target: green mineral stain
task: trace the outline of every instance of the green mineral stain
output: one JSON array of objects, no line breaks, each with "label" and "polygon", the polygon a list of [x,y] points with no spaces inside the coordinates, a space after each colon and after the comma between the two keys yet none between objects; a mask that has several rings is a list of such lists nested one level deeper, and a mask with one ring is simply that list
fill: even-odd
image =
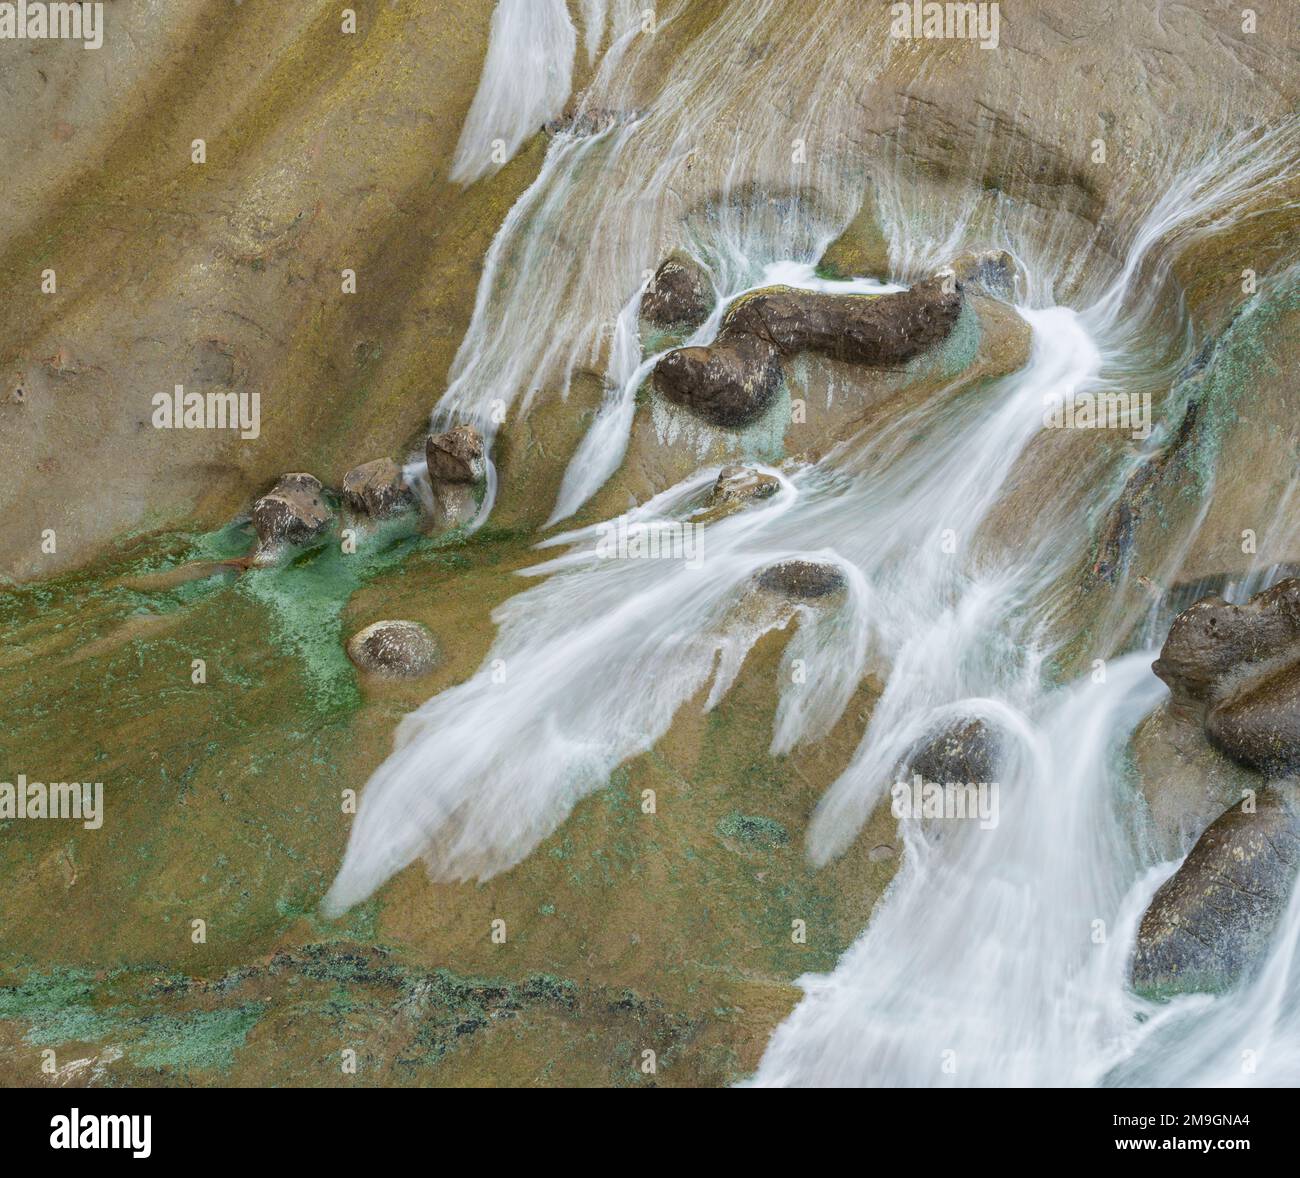
[{"label": "green mineral stain", "polygon": [[933,352],[924,353],[909,364],[909,383],[932,371],[937,371],[943,379],[954,377],[973,364],[977,357],[981,343],[982,333],[978,315],[973,311],[968,301],[963,300],[962,311],[948,336]]},{"label": "green mineral stain", "polygon": [[770,849],[786,846],[789,842],[789,834],[784,825],[773,819],[761,816],[746,815],[733,811],[721,819],[715,828],[720,837],[745,843],[752,846]]},{"label": "green mineral stain", "polygon": [[351,596],[372,578],[395,569],[417,552],[437,549],[462,539],[455,534],[433,538],[412,532],[412,518],[402,518],[358,536],[357,552],[346,552],[337,539],[295,556],[284,566],[249,570],[238,582],[238,591],[267,607],[273,621],[272,643],[281,651],[300,660],[316,709],[326,715],[354,709],[361,702],[355,674],[343,646],[342,615]]},{"label": "green mineral stain", "polygon": [[[183,1071],[194,1069],[226,1069],[265,1009],[262,1003],[212,1010],[196,1010],[172,1014],[150,1011],[143,1013],[114,1001],[117,987],[132,980],[126,971],[114,971],[101,977],[86,971],[57,968],[45,974],[31,972],[19,985],[0,989],[0,1020],[26,1024],[25,1041],[40,1047],[57,1047],[70,1043],[121,1046],[128,1061],[139,1067]],[[154,992],[157,997],[189,991],[189,980],[173,974],[155,981]]]},{"label": "green mineral stain", "polygon": [[101,1040],[112,1034],[117,1024],[112,1014],[95,1009],[92,1004],[96,983],[92,972],[72,969],[56,969],[47,974],[31,974],[18,986],[0,989],[0,1021],[12,1021],[29,1024],[24,1038],[30,1043],[41,1046],[56,1045],[67,1042],[89,1042]]},{"label": "green mineral stain", "polygon": [[1240,398],[1256,386],[1262,374],[1276,375],[1281,371],[1275,357],[1284,347],[1279,334],[1295,321],[1291,318],[1300,306],[1300,283],[1288,282],[1275,289],[1263,289],[1243,307],[1219,338],[1199,380],[1182,381],[1174,390],[1173,411],[1167,415],[1176,425],[1187,405],[1194,397],[1201,407],[1194,436],[1196,445],[1188,460],[1197,485],[1189,490],[1198,495],[1207,494],[1213,483],[1216,463],[1229,426],[1238,421]]},{"label": "green mineral stain", "polygon": [[244,1045],[248,1034],[257,1023],[265,1009],[265,1003],[255,1003],[227,1009],[196,1011],[180,1016],[149,1016],[144,1021],[145,1035],[141,1042],[127,1050],[128,1059],[141,1068],[162,1069],[183,1073],[192,1070],[225,1070],[232,1065],[235,1053]]}]

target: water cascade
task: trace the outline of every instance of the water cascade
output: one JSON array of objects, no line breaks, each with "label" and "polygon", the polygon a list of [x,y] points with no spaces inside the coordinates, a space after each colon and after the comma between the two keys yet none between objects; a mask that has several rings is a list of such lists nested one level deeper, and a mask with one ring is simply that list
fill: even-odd
[{"label": "water cascade", "polygon": [[[1265,970],[1242,991],[1150,1004],[1127,988],[1126,965],[1144,905],[1175,866],[1152,854],[1122,754],[1127,739],[1167,690],[1149,671],[1159,633],[1127,604],[1100,618],[1105,675],[1061,681],[1055,665],[1080,627],[1069,581],[1085,565],[1094,531],[1142,456],[1169,436],[1168,414],[1147,445],[1100,444],[1010,529],[998,512],[1021,466],[1042,442],[1044,409],[1078,395],[1120,388],[1166,391],[1194,345],[1170,275],[1180,252],[1254,212],[1296,174],[1300,143],[1294,122],[1270,133],[1223,134],[1171,147],[1160,182],[1123,197],[1141,214],[1080,240],[1041,209],[993,193],[954,205],[928,198],[924,175],[888,150],[871,155],[850,137],[855,97],[897,50],[863,51],[867,17],[830,4],[807,13],[773,0],[728,7],[649,82],[650,52],[625,6],[592,1],[583,7],[595,75],[579,109],[623,113],[554,137],[537,179],[509,213],[487,258],[474,315],[433,423],[472,420],[490,439],[507,417],[526,414],[543,391],[564,396],[579,367],[603,370],[605,397],[569,466],[549,523],[572,517],[620,467],[634,426],[637,394],[659,354],[644,349],[637,315],[649,272],[672,249],[687,251],[707,267],[715,309],[687,342],[708,343],[737,295],[775,280],[810,289],[898,290],[966,248],[1006,247],[1025,268],[1020,314],[1033,332],[1029,362],[1017,373],[987,383],[954,381],[808,465],[762,468],[781,482],[772,498],[708,525],[702,562],[603,559],[610,529],[691,523],[719,471],[711,464],[612,521],[581,526],[543,541],[560,552],[526,571],[536,582],[496,610],[497,638],[479,671],[402,720],[392,754],[369,782],[327,910],[345,911],[418,857],[436,880],[486,879],[519,863],[622,763],[654,746],[689,699],[707,688],[706,709],[725,695],[761,635],[789,630],[770,752],[778,756],[831,730],[868,672],[885,683],[859,748],[823,796],[807,830],[807,857],[818,866],[847,851],[918,739],[955,718],[978,717],[1001,732],[1005,747],[997,825],[943,832],[903,816],[903,864],[867,928],[830,975],[801,978],[805,998],[774,1034],[752,1083],[897,1085],[1234,1083],[1242,1076],[1235,1053],[1243,1035],[1269,1047],[1257,1081],[1294,1079],[1300,1066],[1300,899],[1294,898]],[[566,98],[575,34],[562,5],[502,2],[485,73],[455,167],[465,181],[488,170],[478,153],[490,124],[521,135]],[[812,269],[867,196],[885,226],[891,272],[829,284]],[[835,566],[844,590],[820,603],[777,601],[754,590],[758,573],[794,558]],[[499,81],[515,35],[548,44],[546,71],[531,62],[517,94]],[[779,63],[737,49],[769,41],[784,46]],[[1169,540],[1171,570],[1197,528]],[[544,39],[522,24],[524,6],[546,25]],[[659,15],[661,30],[688,18],[677,8]],[[787,673],[797,660],[811,670],[805,682]]]}]

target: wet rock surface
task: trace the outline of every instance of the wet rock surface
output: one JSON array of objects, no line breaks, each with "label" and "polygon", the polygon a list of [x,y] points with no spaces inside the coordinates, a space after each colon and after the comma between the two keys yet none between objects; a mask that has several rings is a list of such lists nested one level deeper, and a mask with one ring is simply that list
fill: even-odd
[{"label": "wet rock surface", "polygon": [[664,356],[653,369],[654,386],[668,401],[686,407],[712,425],[735,428],[754,422],[769,407],[784,380],[780,360],[810,350],[840,361],[879,367],[903,363],[947,337],[960,315],[963,300],[959,289],[945,292],[943,279],[931,279],[905,292],[889,295],[834,295],[785,287],[766,288],[743,297],[728,312],[716,341],[710,346],[679,349]]},{"label": "wet rock surface", "polygon": [[415,506],[414,496],[406,484],[400,466],[390,458],[382,458],[362,465],[348,472],[344,477],[341,490],[344,500],[354,512],[378,520],[391,518]]},{"label": "wet rock surface", "polygon": [[657,363],[653,373],[654,386],[667,400],[688,409],[711,425],[733,428],[747,426],[762,416],[779,391],[783,378],[777,350],[770,342],[749,335],[741,335],[704,347],[690,347],[670,352]]},{"label": "wet rock surface", "polygon": [[642,113],[635,110],[615,109],[593,105],[586,101],[585,93],[570,97],[559,115],[543,124],[542,131],[550,137],[565,133],[578,137],[586,137],[598,134],[609,129],[632,121]]},{"label": "wet rock surface", "polygon": [[844,587],[844,575],[835,565],[799,560],[791,560],[778,563],[765,570],[757,577],[756,582],[760,588],[798,599],[815,599],[830,595]]},{"label": "wet rock surface", "polygon": [[1167,471],[1174,467],[1192,446],[1199,414],[1198,403],[1195,399],[1189,401],[1174,437],[1163,448],[1140,465],[1130,476],[1102,526],[1091,576],[1094,582],[1110,584],[1115,582],[1132,557],[1135,534]]},{"label": "wet rock surface", "polygon": [[484,470],[484,439],[473,426],[462,424],[446,432],[428,437],[426,443],[426,459],[430,480],[435,485],[442,482],[455,483],[471,483],[482,477]]},{"label": "wet rock surface", "polygon": [[1177,712],[1167,699],[1138,725],[1129,750],[1151,824],[1149,832],[1156,854],[1164,860],[1181,858],[1215,819],[1244,796],[1243,791],[1261,787],[1259,775],[1216,750],[1207,738],[1202,719]]},{"label": "wet rock surface", "polygon": [[334,515],[325,499],[323,485],[315,476],[305,473],[289,473],[280,477],[274,487],[254,504],[252,518],[261,549],[266,550],[285,545],[301,545],[318,538],[329,527]]},{"label": "wet rock surface", "polygon": [[1157,996],[1224,989],[1248,974],[1259,963],[1287,903],[1300,859],[1300,816],[1298,787],[1291,782],[1265,787],[1255,796],[1253,813],[1248,810],[1249,798],[1226,812],[1206,830],[1175,874],[1158,890],[1140,923],[1131,979],[1137,990]]},{"label": "wet rock surface", "polygon": [[744,334],[769,341],[786,357],[810,350],[846,362],[875,366],[899,364],[948,337],[963,307],[960,290],[946,291],[942,279],[930,279],[902,292],[884,295],[840,295],[778,287],[757,291],[738,300],[723,321],[722,336]]},{"label": "wet rock surface", "polygon": [[665,330],[697,327],[704,322],[712,309],[714,298],[712,286],[704,269],[692,259],[682,256],[676,256],[665,261],[656,272],[642,299],[641,316],[650,323]]},{"label": "wet rock surface", "polygon": [[988,250],[984,251],[966,251],[954,258],[948,267],[956,281],[971,293],[981,293],[1010,302],[1014,297],[1019,269],[1012,255],[1007,250]]},{"label": "wet rock surface", "polygon": [[352,636],[347,645],[348,656],[361,670],[388,678],[414,678],[428,673],[438,663],[439,651],[437,642],[425,626],[411,621],[385,620],[371,624]]},{"label": "wet rock surface", "polygon": [[743,465],[730,465],[721,470],[712,491],[710,505],[736,504],[769,498],[780,490],[780,480],[774,476]]},{"label": "wet rock surface", "polygon": [[921,741],[909,757],[904,770],[905,777],[918,774],[926,781],[940,784],[991,782],[997,780],[1002,748],[1000,734],[983,719],[974,718],[953,722]]}]

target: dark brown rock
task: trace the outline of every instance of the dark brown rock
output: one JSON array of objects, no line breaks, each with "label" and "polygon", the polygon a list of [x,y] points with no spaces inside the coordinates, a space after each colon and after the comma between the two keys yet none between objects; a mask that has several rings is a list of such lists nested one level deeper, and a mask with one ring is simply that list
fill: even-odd
[{"label": "dark brown rock", "polygon": [[814,599],[828,595],[842,588],[844,584],[843,574],[837,567],[828,564],[798,560],[780,562],[763,571],[757,578],[757,584],[761,588],[799,599]]},{"label": "dark brown rock", "polygon": [[1156,893],[1140,924],[1132,970],[1133,985],[1141,991],[1156,996],[1199,991],[1214,991],[1230,986],[1258,964],[1287,905],[1300,857],[1300,812],[1295,785],[1288,783],[1262,788],[1254,799],[1254,813],[1247,812],[1248,798],[1222,815],[1204,832],[1180,868]]},{"label": "dark brown rock", "polygon": [[1284,655],[1289,647],[1300,640],[1300,578],[1289,578],[1256,595],[1246,605],[1236,606],[1213,594],[1199,601],[1177,616],[1152,670],[1172,688],[1174,706],[1187,711],[1202,710],[1213,695],[1221,694],[1236,683],[1252,665]]},{"label": "dark brown rock", "polygon": [[777,286],[751,293],[737,301],[724,320],[720,339],[742,334],[770,341],[783,356],[792,356],[808,349],[842,361],[882,367],[906,361],[947,337],[961,312],[962,298],[959,289],[946,293],[942,279],[929,279],[904,292],[885,295],[836,295]]},{"label": "dark brown rock", "polygon": [[414,506],[414,496],[406,484],[401,468],[391,458],[382,458],[359,466],[346,474],[341,487],[344,499],[354,512],[375,519],[386,519],[398,515]]},{"label": "dark brown rock", "polygon": [[484,448],[482,436],[472,426],[462,424],[442,434],[428,436],[426,444],[426,459],[431,482],[469,483],[477,481],[484,473]]},{"label": "dark brown rock", "polygon": [[413,678],[426,674],[436,665],[439,655],[437,642],[425,626],[409,621],[386,620],[371,624],[353,636],[347,643],[347,654],[361,670],[392,678]]},{"label": "dark brown rock", "polygon": [[711,346],[679,349],[662,357],[653,371],[654,388],[669,401],[684,406],[714,426],[741,427],[758,419],[773,401],[783,379],[780,360],[809,349],[841,361],[878,366],[900,364],[947,337],[961,312],[961,290],[946,292],[941,279],[931,279],[905,292],[889,295],[833,295],[784,287],[766,288],[743,297],[729,310],[717,339]]},{"label": "dark brown rock", "polygon": [[323,487],[319,480],[307,473],[289,473],[281,476],[273,488],[253,505],[252,518],[262,549],[283,545],[301,545],[318,538],[328,527],[333,518],[333,512],[325,500]]},{"label": "dark brown rock", "polygon": [[778,392],[783,378],[777,351],[770,343],[752,336],[741,335],[709,347],[690,347],[670,352],[659,360],[653,372],[654,388],[668,400],[688,409],[712,425],[734,428],[750,424],[762,415]]},{"label": "dark brown rock", "polygon": [[714,293],[707,274],[699,264],[687,257],[675,257],[667,260],[659,268],[642,298],[641,317],[662,329],[696,328],[706,320],[713,306]]},{"label": "dark brown rock", "polygon": [[1001,742],[998,732],[982,719],[973,718],[954,722],[925,738],[913,751],[906,767],[906,777],[918,773],[924,781],[940,784],[957,783],[985,783],[997,780],[1001,751]]}]

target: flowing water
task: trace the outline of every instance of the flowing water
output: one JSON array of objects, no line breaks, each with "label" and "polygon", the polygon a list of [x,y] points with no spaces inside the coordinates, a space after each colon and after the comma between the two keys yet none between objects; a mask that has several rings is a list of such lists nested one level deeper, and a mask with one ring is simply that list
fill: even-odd
[{"label": "flowing water", "polygon": [[[1166,693],[1149,669],[1160,634],[1131,612],[1102,617],[1104,634],[1141,636],[1129,654],[1103,648],[1092,674],[1064,683],[1051,668],[1078,631],[1070,585],[1085,565],[1096,528],[1135,464],[1168,435],[1162,424],[1145,446],[1097,445],[1091,460],[1061,468],[1049,499],[1028,509],[1015,529],[996,517],[1023,459],[1042,441],[1044,408],[1083,393],[1170,385],[1193,345],[1168,277],[1179,250],[1229,224],[1297,168],[1296,130],[1223,138],[1186,154],[1113,253],[1067,256],[1039,219],[1009,205],[929,208],[903,167],[871,177],[896,273],[829,284],[811,269],[865,192],[869,164],[853,152],[792,170],[789,129],[739,115],[764,73],[729,51],[727,14],[669,71],[645,108],[630,102],[639,50],[627,6],[615,4],[608,45],[585,103],[632,112],[592,135],[557,136],[536,181],[508,216],[488,258],[474,318],[433,423],[472,419],[490,436],[504,413],[524,414],[542,389],[564,391],[578,366],[604,361],[606,397],[566,474],[550,523],[569,518],[618,470],[635,420],[636,396],[658,354],[643,350],[637,314],[649,267],[670,248],[687,248],[710,268],[717,304],[693,342],[709,342],[735,294],[774,281],[820,289],[891,290],[967,247],[1009,247],[1027,270],[1020,313],[1032,330],[1031,356],[1020,372],[983,385],[954,380],[811,465],[765,469],[781,481],[776,495],[706,527],[703,560],[605,560],[606,525],[585,526],[544,541],[562,552],[527,571],[541,580],[496,610],[497,639],[479,672],[401,721],[393,753],[369,782],[327,910],[344,911],[420,856],[435,880],[485,879],[520,862],[623,762],[654,747],[686,702],[707,688],[706,709],[724,697],[758,638],[775,628],[790,629],[770,750],[778,756],[828,733],[868,673],[885,684],[858,749],[810,818],[806,853],[815,866],[847,852],[918,738],[956,717],[981,716],[1005,737],[997,822],[989,829],[900,818],[903,864],[867,928],[830,975],[800,979],[806,996],[771,1038],[754,1085],[1030,1085],[1295,1083],[1300,1077],[1300,898],[1294,898],[1263,972],[1236,991],[1155,1005],[1132,994],[1125,979],[1138,920],[1158,885],[1175,867],[1152,854],[1123,750],[1134,729]],[[845,590],[817,603],[793,604],[753,588],[756,573],[790,557],[836,565]],[[627,526],[689,524],[719,472],[712,465],[626,513]],[[505,121],[496,39],[523,36],[522,15],[504,0],[473,119]],[[848,125],[832,53],[795,121],[819,132]],[[790,34],[786,7],[759,2],[743,18],[772,38]],[[537,7],[570,70],[576,33]],[[592,59],[606,36],[606,4],[586,3]],[[536,122],[540,70],[510,109]],[[799,34],[835,46],[842,27]],[[1171,568],[1191,537],[1170,540]],[[810,51],[791,38],[792,69]],[[701,91],[701,59],[715,64]]]}]

